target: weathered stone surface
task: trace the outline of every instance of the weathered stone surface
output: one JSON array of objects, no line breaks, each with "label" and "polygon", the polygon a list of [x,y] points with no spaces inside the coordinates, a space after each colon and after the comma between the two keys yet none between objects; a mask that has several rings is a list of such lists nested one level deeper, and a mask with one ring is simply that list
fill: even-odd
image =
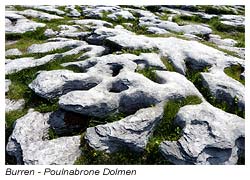
[{"label": "weathered stone surface", "polygon": [[34,59],[33,57],[29,58],[21,58],[13,60],[7,60],[5,66],[5,75],[10,74],[18,72],[24,69],[25,69],[42,65],[47,63],[61,56],[58,54],[54,54],[52,55],[47,55],[43,57],[38,59]]},{"label": "weathered stone surface", "polygon": [[99,76],[103,77],[107,76],[109,77],[116,76],[120,72],[128,70],[131,71],[135,71],[136,67],[136,63],[132,62],[139,58],[138,57],[138,56],[131,54],[126,54],[116,55],[111,54],[99,57],[94,57],[87,59],[83,61],[73,62],[61,64],[64,66],[75,66],[79,67],[82,71],[86,72],[95,76]]},{"label": "weathered stone surface", "polygon": [[112,23],[110,23],[106,21],[101,20],[89,19],[84,19],[82,20],[73,20],[72,22],[76,23],[77,24],[89,27],[94,27],[96,28],[105,26],[106,27],[111,27],[113,26]]},{"label": "weathered stone surface", "polygon": [[74,48],[82,45],[86,45],[86,42],[77,40],[67,40],[69,41],[59,42],[48,42],[41,44],[34,44],[27,48],[27,52],[30,53],[44,53],[59,49],[66,48]]},{"label": "weathered stone surface", "polygon": [[94,31],[87,39],[88,42],[95,44],[103,44],[104,40],[109,37],[115,36],[121,34],[127,35],[128,34],[135,34],[131,32],[123,28],[124,29],[120,28],[117,28],[117,25],[114,29],[105,27],[102,27],[95,30]]},{"label": "weathered stone surface", "polygon": [[38,28],[40,27],[44,27],[46,25],[43,23],[38,23],[27,19],[23,16],[21,15],[15,14],[15,12],[10,11],[6,11],[5,14],[5,18],[8,18],[5,21],[5,32],[8,33],[24,33],[30,31],[34,31]]},{"label": "weathered stone surface", "polygon": [[107,151],[108,153],[123,149],[125,147],[132,149],[134,151],[143,151],[146,147],[148,139],[152,133],[155,127],[160,120],[163,114],[163,107],[149,107],[151,108],[142,109],[138,111],[133,115],[127,117],[121,120],[115,122],[88,128],[86,134],[85,138],[91,147],[97,150]]},{"label": "weathered stone surface", "polygon": [[218,46],[219,48],[234,52],[240,57],[240,58],[245,59],[245,48],[235,47],[225,46],[222,45]]},{"label": "weathered stone surface", "polygon": [[158,54],[154,53],[141,53],[138,60],[134,60],[141,69],[148,68],[154,68],[159,70],[163,70],[166,69],[166,68],[162,61],[161,62],[161,58]]},{"label": "weathered stone surface", "polygon": [[118,12],[117,12],[107,15],[107,17],[113,20],[118,20],[118,18],[122,18],[128,20],[129,20],[133,19],[131,20],[135,19],[135,18],[132,13],[131,13],[128,11],[120,11]]},{"label": "weathered stone surface", "polygon": [[236,45],[237,43],[238,42],[232,39],[226,38],[228,39],[221,39],[221,37],[217,35],[209,35],[209,41],[215,44],[225,46],[229,46],[231,47]]},{"label": "weathered stone surface", "polygon": [[50,14],[43,12],[30,9],[27,9],[23,11],[17,11],[17,14],[19,14],[23,15],[27,17],[37,18],[39,19],[48,21],[56,19],[63,19],[62,17],[55,15]]},{"label": "weathered stone surface", "polygon": [[182,137],[177,141],[169,142],[171,141],[166,141],[162,142],[160,146],[160,150],[167,160],[175,164],[236,164],[239,156],[244,150],[244,139],[245,135],[244,128],[244,120],[238,116],[227,113],[221,110],[214,107],[207,103],[203,103],[199,105],[190,105],[182,107],[178,113],[175,120],[176,123],[183,128]]},{"label": "weathered stone surface", "polygon": [[76,121],[75,117],[70,115],[72,119],[67,118],[66,112],[60,110],[56,112],[52,113],[45,113],[43,114],[30,109],[28,113],[24,116],[16,120],[14,125],[14,129],[9,139],[6,150],[10,156],[15,156],[17,160],[17,164],[23,164],[28,165],[35,164],[39,165],[68,164],[73,164],[76,159],[81,155],[80,146],[80,136],[65,137],[61,137],[53,140],[47,140],[49,135],[48,134],[49,128],[53,128],[58,135],[62,135],[70,133],[80,127],[82,123],[73,124],[77,122],[68,122],[71,121]]},{"label": "weathered stone surface", "polygon": [[[199,92],[192,83],[188,81],[185,77],[179,74],[174,72],[162,71],[156,71],[160,83],[156,83],[148,79],[140,74],[126,71],[122,72],[114,78],[108,78],[97,86],[93,88],[88,91],[72,91],[64,95],[59,98],[59,103],[60,107],[66,110],[71,111],[89,116],[101,117],[106,116],[110,113],[117,111],[129,114],[133,113],[142,108],[148,107],[166,100],[185,97],[189,95],[196,95],[202,97]],[[180,81],[183,84],[179,84]]]},{"label": "weathered stone surface", "polygon": [[[144,151],[155,126],[161,119],[163,115],[163,106],[166,101],[183,99],[188,96],[197,96],[202,100],[202,104],[182,107],[176,117],[175,121],[183,130],[179,140],[170,142],[166,141],[161,142],[160,150],[167,160],[175,164],[236,164],[239,157],[244,156],[244,122],[242,118],[218,109],[210,105],[194,85],[197,81],[199,87],[208,89],[216,100],[226,101],[226,105],[233,107],[232,113],[244,112],[245,104],[244,85],[226,75],[224,69],[233,65],[240,65],[244,69],[245,48],[235,47],[245,45],[240,39],[235,41],[232,33],[228,33],[227,38],[220,37],[218,31],[212,31],[215,27],[210,20],[214,17],[224,24],[231,26],[228,30],[243,33],[245,6],[199,6],[187,5],[141,6],[73,5],[59,6],[55,5],[17,6],[13,5],[5,7],[6,44],[6,58],[11,58],[5,60],[5,74],[18,85],[26,81],[28,77],[16,77],[16,72],[29,68],[33,69],[36,76],[29,85],[32,91],[43,98],[46,107],[46,100],[59,100],[59,109],[54,112],[43,113],[31,111],[21,118],[17,119],[5,150],[8,154],[17,158],[17,164],[66,164],[72,164],[81,154],[80,136],[74,136],[84,133],[86,142],[96,150],[112,153],[124,148],[139,152]],[[23,99],[18,100],[6,99],[6,112],[22,108],[25,103]],[[14,86],[9,86],[10,80],[5,82],[5,92],[8,97],[14,92],[20,90]],[[35,44],[25,43],[28,33],[37,30],[38,36],[31,37]],[[128,117],[111,121],[115,113],[122,114]],[[204,23],[188,21],[188,17],[198,21],[197,16],[202,19]],[[240,74],[241,79],[245,79],[245,71]],[[41,18],[41,22],[52,21],[44,23],[39,23],[34,20]],[[111,123],[106,124],[100,123],[102,119]],[[199,78],[194,84],[186,78],[193,80]],[[26,103],[25,110],[33,105]],[[34,52],[34,57],[45,55],[37,59],[31,57]],[[51,25],[53,19],[57,20],[56,24]],[[13,59],[16,55],[24,58]],[[68,63],[59,64],[62,60]],[[7,94],[10,87],[11,94]],[[45,42],[44,37],[49,38]],[[111,115],[110,119],[105,119]]]},{"label": "weathered stone surface", "polygon": [[202,82],[204,87],[208,88],[210,93],[218,100],[223,102],[224,101],[228,103],[229,105],[233,107],[236,103],[239,108],[243,110],[244,108],[245,110],[245,90],[244,85],[242,85],[239,81],[235,80],[228,76],[222,71],[215,70],[207,73],[201,73]]},{"label": "weathered stone surface", "polygon": [[16,48],[12,49],[10,49],[5,52],[5,56],[18,55],[22,55],[22,52]]},{"label": "weathered stone surface", "polygon": [[33,142],[41,141],[47,137],[48,136],[48,132],[49,126],[47,122],[49,115],[48,113],[44,114],[42,114],[38,112],[30,110],[26,115],[16,120],[14,125],[14,129],[9,139],[8,143],[6,147],[6,151],[7,151],[9,155],[15,156],[18,164],[22,164],[23,159],[22,158],[23,152],[27,150],[29,145]]},{"label": "weathered stone surface", "polygon": [[142,26],[155,27],[167,30],[168,31],[180,32],[184,33],[193,34],[199,34],[203,35],[205,34],[209,34],[213,31],[211,29],[205,26],[196,24],[191,24],[180,26],[176,23],[175,22],[165,21],[152,17],[142,17],[144,18],[140,18],[140,22],[139,25]]},{"label": "weathered stone surface", "polygon": [[171,61],[177,72],[183,74],[187,71],[186,63],[189,63],[190,68],[198,70],[207,67],[212,66],[216,66],[222,69],[228,65],[237,62],[241,64],[244,63],[241,59],[230,56],[218,50],[195,41],[184,40],[172,37],[166,38],[154,38],[146,37],[142,35],[138,36],[134,35],[129,35],[118,35],[111,37],[107,38],[108,41],[113,44],[123,48],[134,49],[159,49],[162,56],[167,57]]},{"label": "weathered stone surface", "polygon": [[92,57],[96,57],[100,56],[104,54],[108,51],[108,48],[107,47],[92,45],[83,45],[81,46],[80,46],[64,53],[62,53],[62,56],[72,55],[82,53],[80,52],[85,52],[77,59],[84,59]]},{"label": "weathered stone surface", "polygon": [[120,8],[119,6],[115,6],[101,5],[98,5],[94,6],[81,6],[83,15],[86,17],[91,18],[102,18],[104,13],[112,13],[117,11],[121,9]]},{"label": "weathered stone surface", "polygon": [[223,15],[220,17],[221,23],[232,26],[236,26],[236,27],[240,26],[244,26],[245,24],[245,17],[240,15]]},{"label": "weathered stone surface", "polygon": [[75,5],[69,5],[65,7],[65,10],[70,12],[67,14],[67,15],[71,17],[77,17],[81,16],[81,13],[77,11],[79,10],[75,9]]},{"label": "weathered stone surface", "polygon": [[15,100],[5,99],[5,112],[8,112],[22,109],[23,108],[25,104],[25,100],[23,99]]},{"label": "weathered stone surface", "polygon": [[23,156],[23,160],[25,165],[73,165],[76,159],[81,155],[80,146],[80,136],[73,136],[71,137],[63,137],[52,140],[46,141],[42,141],[34,142],[30,143],[26,151],[24,151]]},{"label": "weathered stone surface", "polygon": [[156,27],[148,27],[147,33],[148,32],[154,34],[168,34],[169,32],[163,29]]},{"label": "weathered stone surface", "polygon": [[59,15],[64,15],[65,13],[64,11],[57,9],[57,6],[53,5],[22,5],[22,7],[30,8],[34,9],[43,10],[50,13],[54,14],[55,13]]},{"label": "weathered stone surface", "polygon": [[45,98],[50,99],[60,96],[74,90],[86,90],[90,89],[100,83],[101,79],[97,77],[93,76],[88,75],[90,74],[84,73],[74,73],[73,71],[65,70],[55,70],[51,71],[43,71],[39,73],[35,80],[34,79],[30,85],[29,83],[29,86],[34,92],[40,96]]}]

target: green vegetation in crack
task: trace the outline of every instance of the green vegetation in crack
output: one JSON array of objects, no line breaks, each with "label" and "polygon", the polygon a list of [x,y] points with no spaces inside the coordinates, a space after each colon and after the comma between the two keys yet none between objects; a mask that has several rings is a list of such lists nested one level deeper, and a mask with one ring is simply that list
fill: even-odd
[{"label": "green vegetation in crack", "polygon": [[224,38],[229,38],[233,39],[237,41],[236,47],[245,47],[245,27],[240,27],[242,26],[237,27],[228,25],[221,23],[218,17],[214,17],[209,20],[203,19],[198,15],[189,16],[183,15],[178,15],[173,18],[173,22],[175,22],[180,25],[184,25],[184,24],[192,22],[193,23],[204,23],[209,25],[213,31],[213,33],[221,36],[221,38],[226,39]]},{"label": "green vegetation in crack", "polygon": [[237,13],[233,10],[228,7],[228,8],[223,7],[225,6],[220,6],[206,5],[202,5],[204,6],[199,6],[199,9],[203,10],[205,13],[210,14],[214,14],[219,15],[224,14],[237,15]]},{"label": "green vegetation in crack", "polygon": [[11,40],[15,40],[24,39],[29,40],[27,39],[32,40],[46,40],[47,38],[44,34],[45,29],[46,31],[46,27],[40,27],[38,28],[34,31],[30,31],[23,33],[9,33],[5,34],[5,39],[6,41]]},{"label": "green vegetation in crack", "polygon": [[239,64],[237,65],[233,65],[224,69],[224,71],[227,75],[243,84],[244,86],[245,84],[245,79],[242,78],[241,75],[244,71],[244,68]]},{"label": "green vegetation in crack", "polygon": [[107,116],[102,118],[92,117],[89,118],[89,127],[93,127],[98,125],[110,123],[121,120],[122,119],[126,117],[127,116],[123,113],[119,112],[117,113],[112,113]]},{"label": "green vegetation in crack", "polygon": [[5,50],[12,49],[12,48],[16,48],[20,50],[22,52],[26,52],[27,48],[33,44],[40,44],[44,42],[47,38],[46,36],[45,38],[44,32],[46,28],[44,27],[42,28],[37,28],[35,31],[31,32],[26,32],[22,34],[20,33],[9,33],[5,34],[5,38],[6,42],[9,41],[17,40],[17,42],[13,44],[7,45],[5,46]]},{"label": "green vegetation in crack", "polygon": [[[164,141],[176,141],[180,138],[181,134],[181,128],[174,123],[174,120],[180,108],[187,105],[192,105],[199,104],[202,102],[200,98],[196,96],[187,96],[186,98],[177,100],[169,100],[164,106],[164,112],[163,117],[159,124],[156,127],[152,136],[151,136],[147,145],[147,151],[151,152],[154,156],[160,152],[157,151],[159,148],[160,143]],[[154,151],[151,150],[153,149]]]},{"label": "green vegetation in crack", "polygon": [[7,93],[6,97],[10,99],[24,99],[26,103],[25,106],[26,109],[33,108],[38,111],[41,112],[47,112],[54,111],[58,109],[58,104],[56,99],[50,101],[43,98],[42,98],[34,93],[28,86],[35,78],[37,74],[38,71],[44,70],[48,71],[53,70],[62,69],[64,68],[60,65],[63,63],[69,62],[73,61],[78,58],[81,54],[77,54],[77,55],[66,56],[62,58],[59,58],[44,65],[39,66],[32,68],[22,70],[16,73],[10,74],[6,76],[6,79],[10,79],[12,83],[9,88],[9,90]]},{"label": "green vegetation in crack", "polygon": [[148,78],[149,79],[155,82],[157,81],[157,76],[155,70],[157,69],[150,67],[148,68],[140,69],[139,68],[136,72],[141,74]]},{"label": "green vegetation in crack", "polygon": [[124,48],[121,50],[122,54],[129,53],[130,54],[134,54],[138,56],[142,53],[159,53],[159,50],[155,48],[151,49],[124,49]]},{"label": "green vegetation in crack", "polygon": [[43,57],[47,55],[54,54],[58,53],[59,54],[66,52],[72,49],[73,48],[68,47],[64,47],[64,48],[52,50],[44,53],[29,53],[25,52],[21,55],[14,55],[6,56],[6,58],[10,59],[14,59],[28,57],[33,57],[34,59],[38,59]]},{"label": "green vegetation in crack", "polygon": [[[125,148],[113,153],[106,153],[102,151],[97,151],[90,147],[84,138],[82,138],[81,146],[82,154],[75,162],[74,164],[79,165],[89,165],[96,164],[101,165],[99,164],[114,165],[130,165],[132,164],[137,165],[141,164],[141,165],[145,164],[148,165],[153,164],[171,164],[159,153],[160,154],[155,154],[151,156],[150,155],[151,152],[146,151],[144,152],[134,152],[129,149]],[[154,150],[157,151],[159,150]]]},{"label": "green vegetation in crack", "polygon": [[228,55],[233,56],[239,58],[241,58],[236,52],[221,48],[211,42],[205,41],[199,41],[203,44],[206,45],[218,50],[223,52],[227,54]]},{"label": "green vegetation in crack", "polygon": [[142,152],[135,152],[130,149],[126,148],[122,148],[122,149],[116,152],[112,153],[107,153],[100,151],[95,150],[89,146],[87,141],[84,138],[85,134],[82,134],[82,140],[81,145],[82,155],[74,163],[78,165],[85,164],[122,164],[126,165],[135,164],[148,164],[146,165],[155,164],[172,164],[166,160],[159,151],[159,145],[161,141],[168,140],[178,140],[180,133],[180,128],[173,123],[176,114],[182,106],[190,104],[198,104],[202,101],[196,96],[189,96],[181,100],[171,100],[166,103],[164,107],[164,115],[162,121],[158,125],[155,130],[147,145],[146,149]]},{"label": "green vegetation in crack", "polygon": [[53,128],[49,128],[48,133],[48,140],[50,140],[55,139],[59,137],[55,130]]},{"label": "green vegetation in crack", "polygon": [[166,57],[161,57],[161,60],[165,66],[168,71],[170,71],[175,72],[176,70],[174,66],[170,60]]},{"label": "green vegetation in crack", "polygon": [[233,103],[231,104],[224,100],[220,100],[214,97],[211,93],[208,87],[205,87],[202,82],[201,72],[207,72],[209,68],[210,67],[204,67],[203,69],[197,70],[192,69],[188,64],[186,64],[187,68],[186,75],[187,79],[191,81],[201,93],[206,100],[215,107],[216,107],[226,112],[230,113],[235,114],[243,118],[245,118],[245,109],[240,109],[238,106],[238,99],[239,98],[235,97]]}]

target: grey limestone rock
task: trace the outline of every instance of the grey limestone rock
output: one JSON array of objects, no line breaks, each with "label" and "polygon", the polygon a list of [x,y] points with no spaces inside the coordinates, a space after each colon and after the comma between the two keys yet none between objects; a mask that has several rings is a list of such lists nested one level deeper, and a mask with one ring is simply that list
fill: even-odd
[{"label": "grey limestone rock", "polygon": [[18,55],[22,55],[22,52],[16,48],[12,49],[10,49],[5,52],[5,56]]},{"label": "grey limestone rock", "polygon": [[90,74],[84,73],[74,73],[73,71],[65,70],[55,70],[51,71],[43,71],[39,73],[35,80],[33,80],[29,86],[34,92],[40,96],[48,99],[52,99],[60,96],[74,90],[86,90],[90,89],[95,86],[101,82],[100,78],[93,76],[88,75]]},{"label": "grey limestone rock", "polygon": [[18,110],[23,109],[23,108],[25,104],[25,100],[23,99],[15,100],[5,99],[5,112],[8,112]]},{"label": "grey limestone rock", "polygon": [[5,68],[5,75],[10,74],[18,72],[24,69],[25,69],[42,65],[47,63],[61,56],[62,55],[56,54],[52,54],[54,55],[47,55],[43,57],[38,59],[34,59],[33,57],[21,58],[6,61]]},{"label": "grey limestone rock", "polygon": [[46,122],[49,116],[48,112],[47,114],[42,114],[38,112],[30,110],[26,115],[16,120],[13,131],[10,137],[9,138],[8,143],[6,147],[6,151],[7,151],[9,155],[15,156],[18,164],[22,164],[23,162],[22,156],[23,152],[27,150],[29,145],[33,142],[40,141],[41,141],[47,137],[48,135],[49,124]]},{"label": "grey limestone rock", "polygon": [[174,122],[183,128],[182,137],[177,141],[166,141],[162,142],[160,146],[160,150],[167,160],[175,164],[236,164],[239,157],[244,150],[244,139],[245,135],[244,128],[244,120],[238,116],[227,113],[223,111],[212,106],[206,102],[198,105],[190,105],[182,107],[179,111]]},{"label": "grey limestone rock", "polygon": [[5,31],[7,34],[10,33],[24,33],[30,31],[34,31],[38,28],[45,27],[45,24],[43,23],[38,23],[30,20],[21,15],[19,15],[12,11],[6,11],[5,14],[5,19],[6,17],[5,24]]},{"label": "grey limestone rock", "polygon": [[[162,71],[157,71],[157,76],[159,76],[159,83],[156,83],[148,79],[141,74],[125,71],[120,73],[114,78],[108,78],[104,81],[95,87],[87,91],[72,91],[64,95],[59,98],[59,103],[60,107],[66,110],[71,111],[89,116],[102,117],[117,111],[122,112],[127,114],[131,114],[142,108],[148,107],[166,100],[185,97],[189,95],[196,95],[202,98],[202,96],[192,83],[188,81],[185,77],[179,74],[174,72]],[[177,83],[179,82],[184,82],[181,84]]]},{"label": "grey limestone rock", "polygon": [[132,149],[134,151],[143,151],[146,147],[149,138],[153,131],[155,126],[157,125],[161,118],[163,114],[163,108],[159,106],[160,107],[153,107],[142,109],[138,111],[133,115],[127,117],[121,120],[103,125],[100,125],[93,127],[88,128],[86,134],[85,138],[91,147],[97,150],[107,151],[108,153],[113,152],[120,150],[125,147]]},{"label": "grey limestone rock", "polygon": [[29,47],[28,46],[27,52],[30,53],[44,53],[59,49],[66,48],[74,48],[82,45],[86,45],[86,42],[77,40],[67,40],[69,41],[59,42],[61,41],[55,42],[48,42],[41,44],[34,44]]},{"label": "grey limestone rock", "polygon": [[63,137],[47,141],[39,141],[30,143],[26,151],[23,152],[23,160],[25,165],[73,165],[76,159],[81,155],[80,146],[80,136],[74,136],[70,137]]},{"label": "grey limestone rock", "polygon": [[31,9],[27,9],[23,11],[16,11],[18,15],[19,14],[29,17],[36,18],[43,20],[50,21],[56,19],[63,19],[62,17],[55,15],[50,14],[43,12]]},{"label": "grey limestone rock", "polygon": [[245,90],[244,85],[239,82],[240,81],[235,80],[228,76],[222,71],[215,70],[207,73],[201,73],[202,85],[203,83],[204,87],[208,88],[210,93],[218,100],[222,102],[224,101],[228,103],[229,106],[233,107],[236,100],[237,98],[237,106],[242,110],[246,109],[245,108]]},{"label": "grey limestone rock", "polygon": [[56,14],[55,13],[58,15],[64,15],[65,13],[64,11],[57,9],[57,6],[55,5],[22,5],[22,7],[35,9],[40,10],[42,10],[48,12],[52,14]]}]

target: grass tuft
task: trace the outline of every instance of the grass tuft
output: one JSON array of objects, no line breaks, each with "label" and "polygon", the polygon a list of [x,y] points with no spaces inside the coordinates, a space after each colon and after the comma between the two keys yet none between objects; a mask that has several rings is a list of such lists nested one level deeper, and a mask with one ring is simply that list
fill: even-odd
[{"label": "grass tuft", "polygon": [[243,84],[244,86],[245,84],[245,79],[243,79],[242,80],[241,75],[244,71],[244,69],[245,68],[241,67],[241,65],[237,64],[239,65],[233,65],[230,67],[225,68],[224,71],[227,75]]},{"label": "grass tuft", "polygon": [[148,68],[140,69],[136,71],[136,72],[141,74],[148,78],[149,79],[155,82],[156,82],[157,78],[157,76],[155,70],[157,69],[150,67]]}]

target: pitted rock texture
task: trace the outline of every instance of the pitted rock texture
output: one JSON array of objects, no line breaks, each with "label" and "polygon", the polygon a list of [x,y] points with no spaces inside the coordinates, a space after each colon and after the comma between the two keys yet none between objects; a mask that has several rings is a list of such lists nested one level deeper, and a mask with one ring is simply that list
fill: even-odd
[{"label": "pitted rock texture", "polygon": [[74,73],[73,71],[65,70],[55,70],[53,71],[44,71],[40,73],[37,77],[29,86],[35,93],[45,98],[51,99],[67,93],[74,90],[86,90],[90,89],[98,84],[102,80],[95,77],[96,76],[91,76],[85,73]]},{"label": "pitted rock texture", "polygon": [[165,157],[175,164],[236,164],[238,159],[239,154],[244,150],[244,139],[245,135],[244,120],[238,116],[227,113],[221,110],[214,107],[207,103],[203,103],[199,105],[189,105],[181,108],[176,117],[175,122],[183,128],[183,136],[177,141],[172,142],[168,141],[161,142],[160,149]]},{"label": "pitted rock texture", "polygon": [[[137,73],[127,72],[120,73],[119,75],[112,79],[108,80],[109,78],[93,88],[88,91],[72,91],[64,95],[59,98],[59,103],[60,107],[66,110],[90,116],[101,117],[108,115],[110,113],[117,111],[130,114],[135,112],[139,109],[151,106],[166,100],[173,99],[184,98],[190,95],[196,95],[202,97],[202,96],[192,83],[191,83],[183,76],[177,73],[173,72],[165,72],[157,71],[157,76],[167,76],[171,77],[176,80],[172,81],[166,77],[167,81],[161,81],[161,84],[153,82],[142,75]],[[182,84],[176,82],[177,79],[181,80]]]},{"label": "pitted rock texture", "polygon": [[16,14],[15,12],[7,11],[5,13],[5,32],[8,33],[24,33],[30,31],[34,31],[38,28],[44,27],[46,25],[43,23],[38,23],[30,20],[21,15]]},{"label": "pitted rock texture", "polygon": [[79,148],[80,142],[80,136],[73,136],[71,137],[63,137],[56,139],[48,141],[42,141],[30,143],[30,144],[27,151],[24,151],[23,156],[23,161],[24,161],[26,165],[64,165],[73,164],[77,158],[81,155],[81,152]]},{"label": "pitted rock texture", "polygon": [[[244,157],[245,127],[244,123],[245,103],[245,38],[245,6],[196,6],[192,5],[136,6],[84,5],[15,5],[6,6],[5,19],[6,46],[5,51],[5,90],[6,132],[8,140],[6,148],[6,164],[15,164],[9,156],[15,157],[16,164],[39,165],[47,165],[86,164],[85,160],[91,154],[99,161],[100,156],[110,157],[118,153],[120,158],[127,160],[127,155],[135,153],[142,163],[151,158],[153,164],[159,164],[159,159],[175,164],[239,164]],[[199,99],[202,104],[182,106],[176,104],[175,110],[165,109],[168,102],[178,102],[192,98],[187,104],[193,104],[192,100]],[[156,134],[158,125],[174,127],[174,134],[170,133],[159,139]],[[125,155],[120,153],[124,148],[128,151]],[[175,141],[166,141],[175,136]],[[167,126],[165,121],[172,119]],[[168,111],[173,112],[168,118]],[[157,156],[154,163],[152,158]],[[20,114],[27,114],[20,118]],[[106,162],[111,163],[109,158]]]},{"label": "pitted rock texture", "polygon": [[153,130],[163,116],[163,107],[152,107],[150,108],[141,109],[134,114],[116,122],[110,123],[103,125],[99,125],[95,127],[88,128],[86,132],[86,136],[85,137],[91,146],[96,149],[108,152],[114,152],[125,147],[130,148],[135,151],[143,151],[146,147],[148,139],[152,133]]},{"label": "pitted rock texture", "polygon": [[[80,148],[79,150],[80,142],[80,136],[66,137],[62,137],[52,140],[48,140],[49,132],[49,128],[57,128],[52,126],[59,123],[60,123],[62,117],[55,119],[55,116],[50,113],[45,113],[43,114],[36,111],[30,109],[26,115],[19,119],[17,119],[14,125],[14,129],[9,139],[6,149],[7,153],[16,157],[17,164],[27,164],[25,165],[33,164],[37,164],[41,165],[44,164],[48,165],[59,164],[72,164],[80,155]],[[53,124],[51,127],[49,123]]]}]

